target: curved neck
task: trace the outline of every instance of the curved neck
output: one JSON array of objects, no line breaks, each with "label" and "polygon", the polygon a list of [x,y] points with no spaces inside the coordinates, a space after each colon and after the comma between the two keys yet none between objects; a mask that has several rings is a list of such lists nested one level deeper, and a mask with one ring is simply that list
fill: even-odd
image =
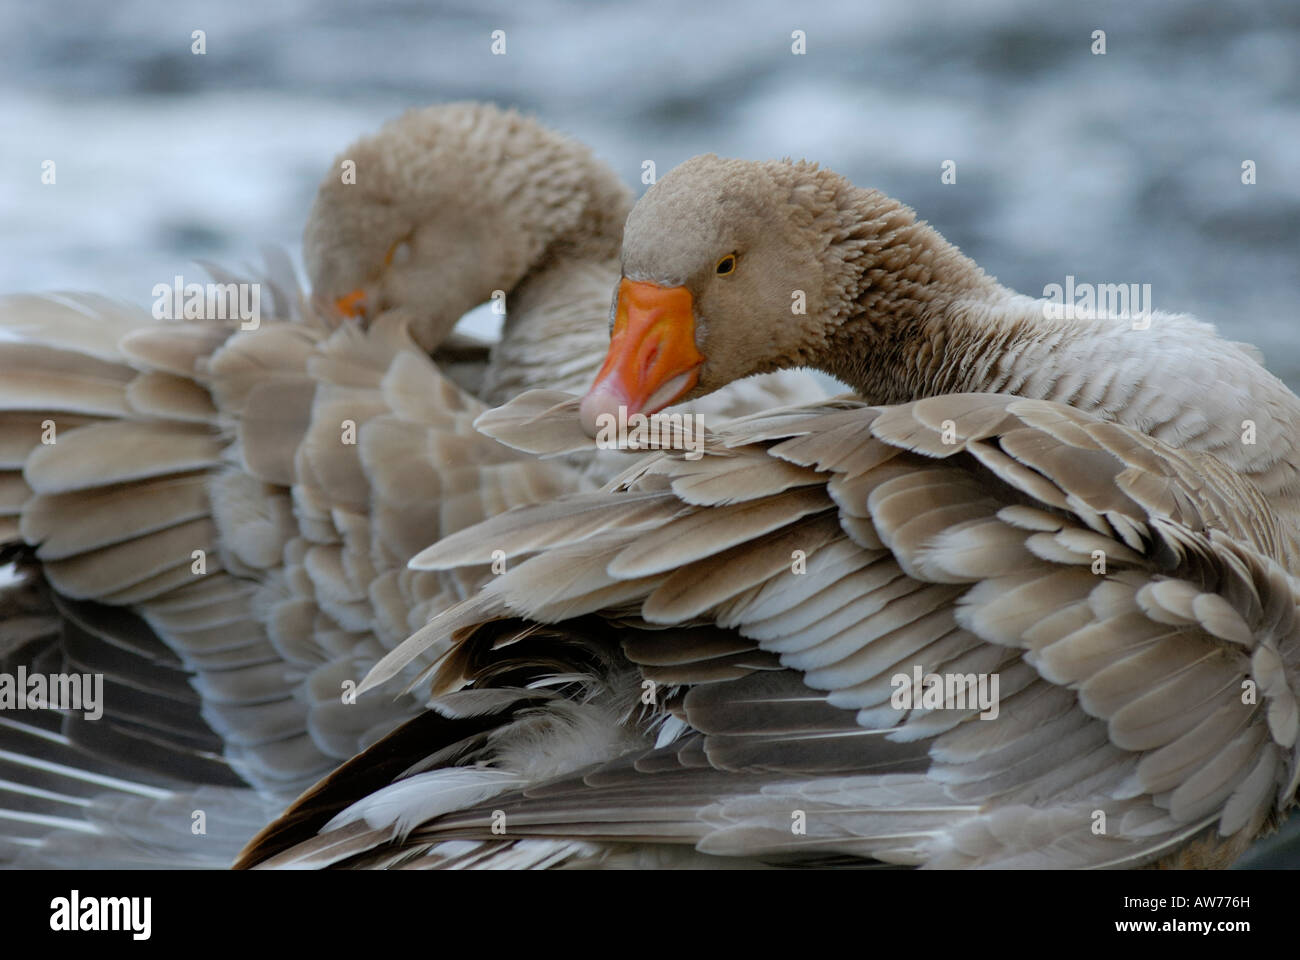
[{"label": "curved neck", "polygon": [[581,395],[591,384],[609,346],[608,326],[612,295],[619,273],[618,257],[556,258],[524,279],[508,297],[506,321],[499,342],[494,345],[479,397],[490,406],[498,405],[527,390],[537,388],[563,390]]},{"label": "curved neck", "polygon": [[870,404],[891,404],[958,392],[995,392],[1064,403],[1138,430],[1177,449],[1209,453],[1240,474],[1251,478],[1278,512],[1300,520],[1300,398],[1264,369],[1250,348],[1219,338],[1213,327],[1189,316],[1151,310],[1149,288],[1130,291],[1128,312],[1116,312],[1098,296],[1089,301],[1083,292],[1062,303],[1026,297],[1000,285],[926,224],[915,221],[910,210],[871,191],[862,191],[863,215],[840,260],[854,266],[841,311],[826,320],[832,329],[820,368],[855,388]]},{"label": "curved neck", "polygon": [[[874,190],[862,189],[839,177],[832,204],[813,227],[831,238],[824,257],[827,346],[823,368],[875,403],[899,403],[929,395],[973,388],[962,359],[982,331],[978,322],[1014,296],[902,203]],[[974,322],[962,325],[968,315]]]}]

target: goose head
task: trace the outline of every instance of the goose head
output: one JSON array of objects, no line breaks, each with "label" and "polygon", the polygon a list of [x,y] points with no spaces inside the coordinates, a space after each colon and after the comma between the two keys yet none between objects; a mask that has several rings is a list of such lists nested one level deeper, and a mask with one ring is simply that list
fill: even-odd
[{"label": "goose head", "polygon": [[395,199],[374,189],[349,191],[328,181],[321,188],[304,232],[304,254],[313,293],[336,308],[342,315],[366,321],[403,305],[428,304],[430,314],[435,313],[440,284],[429,242],[433,231],[422,229]]},{"label": "goose head", "polygon": [[480,103],[457,103],[412,110],[383,126],[375,135],[359,139],[339,155],[322,181],[304,231],[303,256],[315,297],[368,325],[387,315],[397,315],[424,349],[434,350],[466,311],[485,301],[503,298],[556,260],[608,260],[617,255],[622,223],[629,206],[628,189],[584,147],[515,112]]},{"label": "goose head", "polygon": [[[420,345],[430,351],[438,345],[463,313],[480,301],[474,297],[496,277],[482,275],[484,262],[474,244],[457,242],[473,209],[469,200],[448,209],[438,203],[429,181],[421,181],[410,164],[418,160],[408,151],[392,150],[414,131],[386,129],[377,137],[360,141],[344,152],[320,186],[304,231],[303,255],[314,296],[344,315],[367,325],[394,313],[403,315]],[[350,176],[348,164],[355,164],[355,177]]]},{"label": "goose head", "polygon": [[646,192],[630,213],[623,238],[622,273],[614,296],[607,359],[580,406],[583,428],[594,435],[601,414],[653,413],[670,404],[691,400],[739,379],[778,369],[814,366],[866,391],[863,372],[874,349],[897,352],[897,340],[937,302],[942,292],[981,286],[985,293],[997,286],[903,205],[878,192],[859,188],[838,174],[807,162],[755,162],[705,155],[686,161]]}]

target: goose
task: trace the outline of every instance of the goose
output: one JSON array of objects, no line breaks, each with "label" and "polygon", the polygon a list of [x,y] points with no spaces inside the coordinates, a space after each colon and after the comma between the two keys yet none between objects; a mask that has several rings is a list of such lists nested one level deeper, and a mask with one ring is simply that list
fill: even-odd
[{"label": "goose", "polygon": [[[1264,369],[1257,353],[1184,314],[1064,316],[999,284],[902,204],[809,162],[750,162],[707,155],[684,162],[641,197],[626,222],[608,358],[584,397],[534,390],[479,418],[479,429],[523,451],[555,457],[583,447],[619,409],[646,415],[757,372],[808,365],[840,378],[857,393],[712,424],[700,458],[670,447],[648,453],[601,489],[501,513],[416,555],[412,569],[447,572],[505,558],[481,592],[438,616],[377,664],[362,687],[402,687],[412,663],[428,664],[414,682],[431,707],[313,788],[243,851],[240,867],[568,867],[900,865],[934,868],[1224,867],[1278,822],[1296,795],[1300,638],[1297,530],[1300,400]],[[538,730],[567,729],[542,755],[509,732],[527,715]]]},{"label": "goose", "polygon": [[[469,427],[488,399],[531,386],[572,387],[590,379],[604,352],[603,330],[630,191],[587,148],[517,113],[486,104],[452,104],[411,111],[343,151],[321,184],[302,239],[312,294],[302,293],[286,256],[272,252],[262,272],[245,277],[212,268],[217,282],[257,284],[263,314],[251,320],[156,320],[151,312],[85,294],[7,296],[0,306],[0,561],[16,560],[24,580],[0,594],[0,675],[9,680],[34,674],[103,675],[102,712],[0,711],[0,862],[54,865],[227,865],[244,842],[304,788],[423,708],[418,698],[352,697],[369,666],[436,613],[470,594],[487,571],[409,572],[405,562],[421,548],[499,510],[586,489],[611,470],[609,457],[543,463],[475,432]],[[746,385],[721,403],[753,412],[781,397],[825,396],[803,375]],[[451,331],[465,310],[496,297],[509,305],[501,341],[491,348]],[[201,808],[210,828],[192,832],[191,816]]]}]

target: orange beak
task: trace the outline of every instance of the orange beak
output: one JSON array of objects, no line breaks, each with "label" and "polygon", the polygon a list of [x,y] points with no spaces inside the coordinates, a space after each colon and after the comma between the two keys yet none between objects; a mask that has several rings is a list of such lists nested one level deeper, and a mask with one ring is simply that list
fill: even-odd
[{"label": "orange beak", "polygon": [[580,420],[587,435],[596,436],[599,416],[611,413],[617,420],[620,407],[626,408],[625,417],[637,413],[652,414],[670,405],[696,385],[704,358],[696,348],[692,295],[684,286],[668,288],[624,278],[620,283],[610,347],[601,370],[580,405]]},{"label": "orange beak", "polygon": [[363,289],[357,289],[335,300],[335,305],[339,312],[348,317],[357,317],[363,313],[365,306],[365,294]]}]

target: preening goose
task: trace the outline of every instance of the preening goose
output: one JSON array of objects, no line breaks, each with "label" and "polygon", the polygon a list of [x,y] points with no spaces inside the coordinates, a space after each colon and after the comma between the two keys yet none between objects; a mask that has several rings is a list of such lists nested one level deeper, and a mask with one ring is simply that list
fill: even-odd
[{"label": "preening goose", "polygon": [[[321,783],[245,851],[244,865],[556,866],[894,863],[941,867],[1225,866],[1292,804],[1296,790],[1300,622],[1297,618],[1297,399],[1243,348],[1187,316],[1051,318],[1045,304],[1002,288],[901,204],[808,163],[755,163],[704,156],[688,161],[647,192],[628,218],[609,357],[583,400],[532,392],[478,421],[484,430],[522,449],[554,454],[580,447],[620,407],[645,414],[759,371],[808,364],[843,378],[860,395],[713,424],[701,459],[671,450],[650,454],[602,490],[510,511],[450,537],[413,559],[413,569],[448,571],[504,555],[509,567],[475,597],[438,617],[376,666],[365,686],[379,686],[418,657],[434,656],[431,709]],[[529,719],[538,730],[560,729],[543,757],[493,733]]]},{"label": "preening goose", "polygon": [[[409,572],[405,561],[436,539],[501,510],[593,487],[582,471],[512,451],[469,427],[485,407],[440,371],[495,396],[521,385],[560,387],[588,381],[600,360],[628,190],[584,148],[515,113],[468,103],[413,111],[343,153],[321,186],[303,238],[313,297],[302,297],[287,261],[275,257],[267,277],[217,276],[218,281],[259,283],[260,317],[158,321],[148,312],[84,295],[6,297],[0,310],[0,543],[28,580],[0,597],[0,671],[13,685],[21,674],[103,673],[102,719],[71,712],[0,709],[0,861],[169,865],[224,860],[301,789],[420,709],[418,699],[371,695],[353,703],[350,691],[377,659],[435,614],[471,593],[488,571]],[[509,295],[509,322],[485,369],[479,348],[447,338],[460,314],[498,290]],[[821,393],[805,379],[771,381],[772,396]],[[205,835],[190,830],[196,808],[208,815]],[[258,788],[228,794],[198,786]]]}]

